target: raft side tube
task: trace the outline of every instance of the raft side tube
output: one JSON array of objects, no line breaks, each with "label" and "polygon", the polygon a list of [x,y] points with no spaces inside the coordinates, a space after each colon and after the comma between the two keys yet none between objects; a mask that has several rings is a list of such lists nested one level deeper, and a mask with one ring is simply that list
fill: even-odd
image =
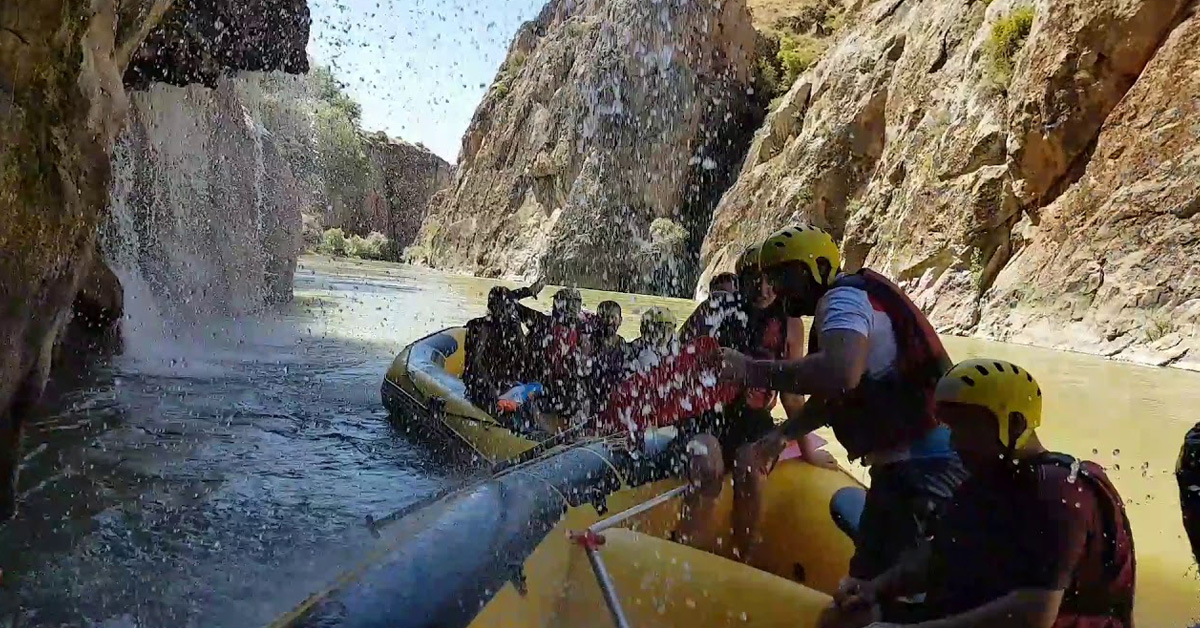
[{"label": "raft side tube", "polygon": [[395,523],[387,535],[395,540],[380,560],[342,578],[335,587],[306,601],[302,606],[273,624],[272,628],[371,628],[402,625],[408,628],[465,628],[495,594],[510,582],[521,580],[520,568],[570,507],[601,501],[622,484],[610,452],[601,444],[578,446],[545,460],[523,467],[447,497]]},{"label": "raft side tube", "polygon": [[[833,600],[830,596],[794,582],[741,563],[687,546],[622,528],[604,531],[605,542],[599,551],[630,625],[663,628],[730,627],[753,626],[757,628],[812,628],[820,614]],[[563,596],[554,618],[553,625],[574,628],[612,628],[613,620],[607,612],[594,574],[587,567],[587,559],[581,550],[572,553],[568,580],[563,587],[571,593]]]}]

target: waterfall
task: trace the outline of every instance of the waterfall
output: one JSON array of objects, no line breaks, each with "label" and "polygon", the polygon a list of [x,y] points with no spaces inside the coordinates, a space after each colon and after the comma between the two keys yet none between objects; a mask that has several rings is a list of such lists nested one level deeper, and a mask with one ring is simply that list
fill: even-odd
[{"label": "waterfall", "polygon": [[217,88],[156,86],[133,96],[130,118],[114,152],[110,215],[101,230],[101,248],[125,290],[125,318],[121,324],[127,352],[167,338],[199,337],[196,332],[218,319],[228,320],[261,311],[270,302],[290,296],[290,280],[299,248],[300,200],[289,168],[270,141],[254,99],[255,76],[224,80]]}]

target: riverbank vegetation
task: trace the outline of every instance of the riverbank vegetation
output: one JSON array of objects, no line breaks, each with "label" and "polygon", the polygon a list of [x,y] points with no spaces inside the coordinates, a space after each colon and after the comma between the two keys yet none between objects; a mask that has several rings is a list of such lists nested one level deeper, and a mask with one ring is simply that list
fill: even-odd
[{"label": "riverbank vegetation", "polygon": [[818,61],[835,36],[847,22],[848,9],[841,3],[833,0],[753,0],[749,4],[759,36],[756,47],[755,86],[770,104],[773,110],[798,77]]},{"label": "riverbank vegetation", "polygon": [[314,248],[315,252],[332,256],[374,260],[387,260],[391,259],[390,250],[391,244],[388,238],[379,232],[372,232],[366,237],[355,235],[346,236],[341,228],[332,228],[325,231],[322,235],[320,243]]},{"label": "riverbank vegetation", "polygon": [[430,196],[449,181],[450,165],[422,146],[395,139],[380,131],[366,132],[362,127],[362,109],[328,68],[314,63],[310,74],[299,76],[275,74],[263,76],[259,84],[264,124],[295,176],[303,198],[301,210],[304,248],[308,251],[337,251],[338,255],[398,261],[404,247],[414,235]]}]

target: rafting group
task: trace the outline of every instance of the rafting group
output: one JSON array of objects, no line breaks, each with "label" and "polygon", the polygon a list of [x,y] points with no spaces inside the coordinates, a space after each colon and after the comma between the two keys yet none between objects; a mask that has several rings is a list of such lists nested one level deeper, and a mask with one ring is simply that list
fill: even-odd
[{"label": "rafting group", "polygon": [[[917,625],[928,627],[1036,626],[1125,627],[1133,624],[1136,565],[1133,538],[1123,501],[1100,465],[1049,449],[1038,436],[1044,395],[1033,372],[1003,359],[972,359],[954,363],[928,320],[899,287],[871,269],[843,273],[839,249],[826,231],[801,224],[780,230],[738,256],[733,271],[713,278],[708,296],[680,327],[666,309],[652,307],[641,316],[640,337],[628,343],[618,335],[623,313],[616,302],[600,303],[594,314],[583,311],[579,292],[569,288],[556,292],[549,315],[519,303],[537,295],[542,287],[490,290],[486,315],[468,323],[461,338],[461,378],[466,400],[502,425],[525,434],[624,434],[644,448],[647,435],[671,429],[669,443],[657,454],[686,485],[671,541],[745,562],[766,551],[780,553],[790,533],[799,544],[807,530],[771,531],[779,522],[769,501],[786,497],[766,487],[778,468],[838,468],[814,431],[828,426],[850,459],[869,467],[870,481],[855,515],[848,565],[812,625],[830,627]],[[1189,436],[1177,464],[1184,518],[1195,551],[1200,542],[1200,424]],[[771,415],[778,404],[787,418],[778,425]],[[433,351],[443,368],[451,351]],[[813,321],[805,343],[805,317]]]}]

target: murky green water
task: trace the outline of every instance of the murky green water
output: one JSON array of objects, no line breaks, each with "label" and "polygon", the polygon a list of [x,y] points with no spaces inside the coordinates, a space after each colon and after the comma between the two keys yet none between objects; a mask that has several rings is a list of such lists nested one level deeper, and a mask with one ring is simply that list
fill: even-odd
[{"label": "murky green water", "polygon": [[[378,398],[379,379],[394,354],[411,340],[479,314],[491,282],[390,265],[305,258],[296,277],[296,302],[281,314],[234,321],[211,321],[176,338],[137,340],[124,355],[83,378],[59,378],[48,396],[47,410],[28,433],[22,518],[0,530],[0,625],[39,626],[253,626],[265,624],[350,565],[375,544],[360,524],[364,515],[386,513],[442,486],[448,480],[435,455],[408,443],[388,426]],[[947,344],[956,358],[987,354],[1021,363],[1040,378],[1047,402],[1044,436],[1049,445],[1106,464],[1131,508],[1140,570],[1138,617],[1142,626],[1182,627],[1189,618],[1200,618],[1200,585],[1184,541],[1171,469],[1182,433],[1200,417],[1200,374],[1136,367],[1085,356],[951,338]],[[652,305],[666,305],[682,319],[692,308],[686,301],[582,291],[587,307],[612,297],[626,309],[625,335],[636,335],[637,313]],[[554,288],[548,288],[540,301],[546,306]]]}]

